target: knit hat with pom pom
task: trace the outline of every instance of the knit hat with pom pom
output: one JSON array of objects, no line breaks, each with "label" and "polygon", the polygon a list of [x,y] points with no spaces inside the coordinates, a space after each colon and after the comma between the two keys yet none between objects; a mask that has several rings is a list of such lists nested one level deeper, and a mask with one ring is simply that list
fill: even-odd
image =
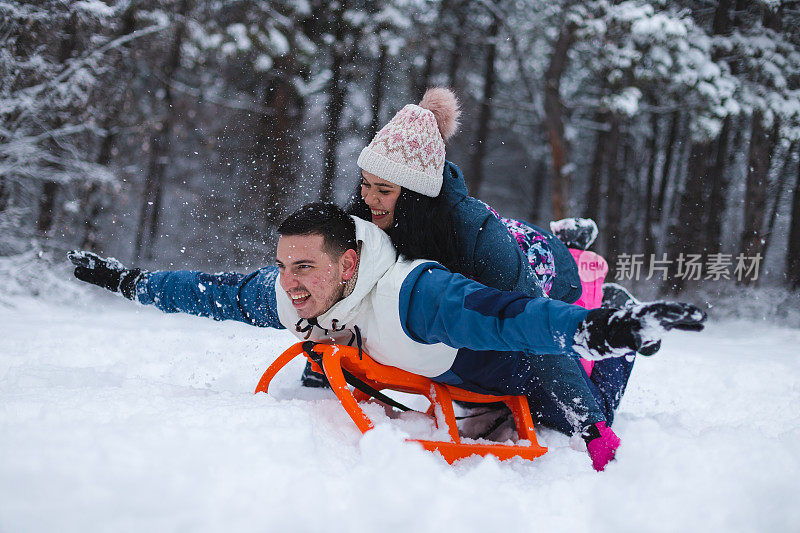
[{"label": "knit hat with pom pom", "polygon": [[460,111],[458,101],[454,93],[449,88],[437,87],[427,90],[419,105],[409,104],[397,113],[376,135],[368,146],[363,149],[357,161],[360,168],[385,180],[430,197],[437,197],[442,187],[445,156],[445,143],[457,130]]}]

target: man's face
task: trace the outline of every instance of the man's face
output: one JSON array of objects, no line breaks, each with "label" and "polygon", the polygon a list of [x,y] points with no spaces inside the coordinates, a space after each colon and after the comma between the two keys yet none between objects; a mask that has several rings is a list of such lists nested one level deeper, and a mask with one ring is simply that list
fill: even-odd
[{"label": "man's face", "polygon": [[317,317],[329,310],[342,296],[345,282],[353,276],[355,265],[353,260],[356,256],[354,251],[350,250],[337,259],[324,251],[324,237],[318,234],[305,235],[281,236],[277,248],[277,264],[279,268],[279,279],[282,289],[287,293],[300,317],[305,319]]}]

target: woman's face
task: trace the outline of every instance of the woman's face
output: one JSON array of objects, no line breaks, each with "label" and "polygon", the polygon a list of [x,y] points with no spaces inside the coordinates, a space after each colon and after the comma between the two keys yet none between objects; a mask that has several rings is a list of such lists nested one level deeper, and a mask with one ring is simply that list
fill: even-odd
[{"label": "woman's face", "polygon": [[383,230],[390,228],[394,222],[394,215],[396,202],[401,192],[401,187],[397,185],[382,179],[377,176],[366,171],[362,170],[361,188],[360,193],[362,198],[370,209],[371,213],[371,221]]}]

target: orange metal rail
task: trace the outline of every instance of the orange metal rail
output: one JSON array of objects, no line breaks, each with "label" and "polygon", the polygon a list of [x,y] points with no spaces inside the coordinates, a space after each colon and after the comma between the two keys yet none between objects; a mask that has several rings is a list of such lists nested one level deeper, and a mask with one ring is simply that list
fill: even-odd
[{"label": "orange metal rail", "polygon": [[[322,354],[323,370],[312,360],[312,368],[316,371],[324,371],[335,394],[358,428],[364,433],[375,427],[358,404],[358,400],[366,400],[369,396],[357,390],[351,391],[345,380],[342,369],[345,369],[361,380],[378,390],[387,389],[423,395],[432,403],[426,414],[433,417],[438,428],[446,427],[450,441],[407,439],[408,441],[420,443],[426,450],[439,452],[449,463],[474,455],[491,455],[503,460],[517,457],[533,459],[546,453],[547,449],[538,444],[527,400],[524,396],[493,396],[474,393],[448,385],[435,382],[426,377],[407,372],[394,367],[379,364],[366,354],[360,357],[357,348],[331,344],[316,344],[313,351]],[[512,411],[520,441],[516,444],[464,442],[459,435],[452,400],[480,403],[504,402]],[[262,375],[255,392],[268,392],[269,385],[276,373],[297,356],[306,355],[300,343],[296,343],[279,356]]]}]

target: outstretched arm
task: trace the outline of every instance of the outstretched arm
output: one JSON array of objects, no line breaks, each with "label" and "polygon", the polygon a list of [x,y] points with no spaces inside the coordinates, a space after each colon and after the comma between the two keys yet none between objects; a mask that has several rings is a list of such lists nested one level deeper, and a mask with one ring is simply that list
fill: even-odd
[{"label": "outstretched arm", "polygon": [[193,271],[159,271],[145,274],[137,283],[136,298],[142,304],[151,304],[166,312],[181,312],[210,317],[216,320],[235,320],[262,327],[283,328],[278,318],[275,285],[278,272],[276,267],[265,267],[246,276],[238,273],[227,273],[211,274]]},{"label": "outstretched arm", "polygon": [[418,266],[404,281],[400,295],[400,320],[407,334],[419,342],[430,343],[440,342],[455,348],[467,348],[479,351],[523,351],[535,354],[576,354],[595,360],[626,355],[635,350],[647,356],[653,354],[663,333],[671,328],[700,332],[707,317],[703,311],[693,305],[674,302],[655,302],[633,306],[622,310],[606,309],[587,310],[581,307],[545,298],[532,298],[516,292],[499,291],[453,273],[434,263]]},{"label": "outstretched arm", "polygon": [[247,276],[236,273],[209,274],[195,271],[160,271],[151,273],[137,269],[127,269],[118,261],[112,258],[106,259],[89,252],[71,252],[67,255],[76,267],[75,274],[77,278],[100,286],[146,305],[154,305],[165,312],[180,312],[209,317],[218,320],[235,320],[262,327],[283,328],[278,318],[275,286],[277,275],[277,267],[265,267]]},{"label": "outstretched arm", "polygon": [[459,274],[453,274],[436,263],[419,265],[403,282],[400,297],[400,318],[406,333],[416,340],[426,343],[442,343],[455,348],[468,348],[473,350],[524,351],[536,354],[571,354],[574,335],[588,313],[587,309],[542,297],[534,298],[518,292],[503,291],[484,286]]}]

